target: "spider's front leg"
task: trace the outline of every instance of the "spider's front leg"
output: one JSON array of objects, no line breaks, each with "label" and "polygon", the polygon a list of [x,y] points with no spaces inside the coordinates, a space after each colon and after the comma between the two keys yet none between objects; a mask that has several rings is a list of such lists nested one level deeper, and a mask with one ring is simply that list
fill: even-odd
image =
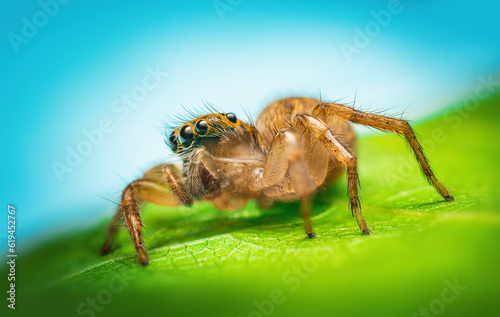
[{"label": "spider's front leg", "polygon": [[[311,197],[313,192],[316,187],[310,172],[304,160],[304,155],[298,139],[294,132],[288,129],[283,129],[278,132],[271,146],[271,150],[264,169],[263,173],[256,178],[254,184],[250,187],[256,191],[264,190],[269,197],[275,196],[279,196],[290,193],[294,193],[301,198],[301,213],[304,220],[305,230],[309,238],[315,238],[316,236],[312,228],[311,217]],[[274,186],[286,176],[287,171],[293,187],[288,189],[277,189],[278,186]]]},{"label": "spider's front leg", "polygon": [[180,180],[173,165],[162,165],[152,169],[143,176],[143,178],[134,181],[127,186],[123,192],[120,206],[109,227],[108,234],[101,251],[101,255],[109,253],[118,228],[123,218],[124,218],[142,265],[147,265],[149,261],[142,236],[142,228],[143,224],[141,218],[139,204],[142,201],[146,201],[161,205],[170,206],[174,206],[179,205],[179,202],[185,205],[191,205],[193,200],[180,185]]},{"label": "spider's front leg", "polygon": [[404,135],[411,147],[427,179],[443,197],[446,201],[454,201],[453,197],[441,182],[437,179],[432,170],[424,153],[421,145],[417,139],[413,130],[408,122],[404,120],[380,115],[372,114],[356,110],[351,107],[334,103],[323,103],[316,106],[313,110],[313,115],[325,118],[331,114],[341,119],[354,123],[372,127],[384,131],[395,132]]}]

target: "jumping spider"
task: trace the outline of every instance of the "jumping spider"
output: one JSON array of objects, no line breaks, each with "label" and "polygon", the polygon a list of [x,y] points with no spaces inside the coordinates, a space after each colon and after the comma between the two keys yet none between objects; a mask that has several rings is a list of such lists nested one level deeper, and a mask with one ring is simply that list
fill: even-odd
[{"label": "jumping spider", "polygon": [[358,189],[357,156],[352,152],[356,146],[356,136],[349,122],[369,126],[380,130],[394,132],[404,135],[415,154],[427,179],[448,202],[454,200],[447,189],[437,180],[409,123],[404,120],[362,112],[347,106],[335,103],[325,103],[309,98],[285,98],[272,103],[261,113],[254,125],[241,121],[232,113],[212,113],[195,118],[172,132],[166,141],[175,154],[179,155],[183,162],[181,171],[171,164],[160,165],[150,170],[141,178],[130,183],[122,193],[121,205],[111,223],[107,237],[100,254],[109,254],[117,229],[124,218],[142,265],[147,265],[149,261],[141,234],[142,222],[139,210],[139,201],[147,201],[164,206],[192,205],[195,200],[208,200],[218,209],[242,206],[250,198],[256,199],[257,203],[263,206],[273,201],[301,199],[301,210],[307,236],[311,239],[315,237],[311,222],[311,197],[317,188],[325,186],[335,181],[344,169],[347,173],[350,209],[364,235],[371,234],[360,208]]}]

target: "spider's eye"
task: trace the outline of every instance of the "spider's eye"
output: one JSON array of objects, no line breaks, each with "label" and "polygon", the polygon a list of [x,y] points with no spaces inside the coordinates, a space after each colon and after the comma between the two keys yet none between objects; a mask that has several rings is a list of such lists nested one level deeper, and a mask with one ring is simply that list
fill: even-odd
[{"label": "spider's eye", "polygon": [[179,140],[183,147],[189,147],[191,144],[193,140],[193,131],[191,127],[192,126],[187,125],[182,128],[181,129],[179,133]]},{"label": "spider's eye", "polygon": [[177,141],[176,143],[177,137],[175,133],[176,132],[172,132],[169,137],[170,144],[172,147],[176,147],[177,145]]},{"label": "spider's eye", "polygon": [[227,119],[233,123],[236,123],[237,122],[237,118],[236,118],[235,114],[231,113],[227,113],[226,115]]},{"label": "spider's eye", "polygon": [[196,127],[196,131],[199,135],[203,135],[207,133],[208,127],[208,123],[206,121],[202,120],[201,120],[197,122]]}]

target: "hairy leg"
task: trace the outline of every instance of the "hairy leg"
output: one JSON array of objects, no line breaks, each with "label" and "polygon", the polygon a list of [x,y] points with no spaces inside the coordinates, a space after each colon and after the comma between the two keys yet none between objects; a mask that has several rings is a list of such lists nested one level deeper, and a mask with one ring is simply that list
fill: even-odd
[{"label": "hairy leg", "polygon": [[437,180],[423,152],[423,148],[418,141],[410,125],[407,121],[399,119],[378,115],[362,112],[347,106],[334,103],[324,103],[317,106],[313,109],[313,115],[322,117],[332,115],[344,120],[363,125],[372,127],[380,130],[394,132],[404,135],[414,152],[423,172],[428,180],[447,201],[453,201],[454,199],[442,183]]},{"label": "hairy leg", "polygon": [[123,213],[121,205],[120,206],[115,215],[111,221],[107,234],[106,240],[105,241],[100,252],[101,255],[105,255],[109,253],[111,249],[111,247],[115,238],[119,228],[123,221]]},{"label": "hairy leg", "polygon": [[349,196],[350,196],[349,202],[352,213],[356,218],[360,229],[366,235],[370,234],[370,231],[362,214],[360,203],[358,196],[358,188],[359,180],[357,170],[357,158],[352,152],[347,149],[345,145],[336,138],[325,123],[314,117],[309,115],[297,115],[292,124],[295,130],[299,133],[308,130],[312,132],[313,136],[319,139],[331,155],[337,159],[347,171]]},{"label": "hairy leg", "polygon": [[301,199],[301,212],[304,220],[305,230],[309,238],[314,238],[315,234],[312,229],[311,216],[311,196],[316,186],[304,160],[303,151],[295,133],[288,129],[284,129],[279,131],[273,141],[268,159],[262,175],[257,176],[256,181],[251,188],[258,191],[274,185],[281,181],[288,170],[288,176],[293,186],[293,190]]},{"label": "hairy leg", "polygon": [[123,192],[120,206],[109,227],[108,234],[101,251],[101,255],[109,253],[115,236],[121,223],[124,219],[132,238],[142,264],[147,266],[148,260],[141,234],[142,232],[142,221],[139,212],[139,203],[142,201],[148,201],[156,204],[168,206],[176,206],[182,203],[186,205],[191,205],[193,201],[185,192],[180,185],[180,181],[175,169],[172,165],[162,165],[154,168],[147,172],[142,179],[137,180],[129,184]]}]

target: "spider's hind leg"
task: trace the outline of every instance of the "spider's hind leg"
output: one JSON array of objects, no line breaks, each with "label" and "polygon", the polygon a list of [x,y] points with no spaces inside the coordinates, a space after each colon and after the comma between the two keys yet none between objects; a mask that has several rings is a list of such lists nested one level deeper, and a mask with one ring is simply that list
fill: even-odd
[{"label": "spider's hind leg", "polygon": [[432,170],[424,153],[421,145],[417,139],[413,129],[407,121],[400,119],[358,111],[351,107],[334,103],[323,103],[316,106],[313,110],[313,115],[321,117],[332,115],[344,120],[378,129],[384,131],[395,132],[404,135],[412,149],[429,183],[433,185],[436,189],[443,197],[447,201],[455,200],[442,183],[437,179]]}]

